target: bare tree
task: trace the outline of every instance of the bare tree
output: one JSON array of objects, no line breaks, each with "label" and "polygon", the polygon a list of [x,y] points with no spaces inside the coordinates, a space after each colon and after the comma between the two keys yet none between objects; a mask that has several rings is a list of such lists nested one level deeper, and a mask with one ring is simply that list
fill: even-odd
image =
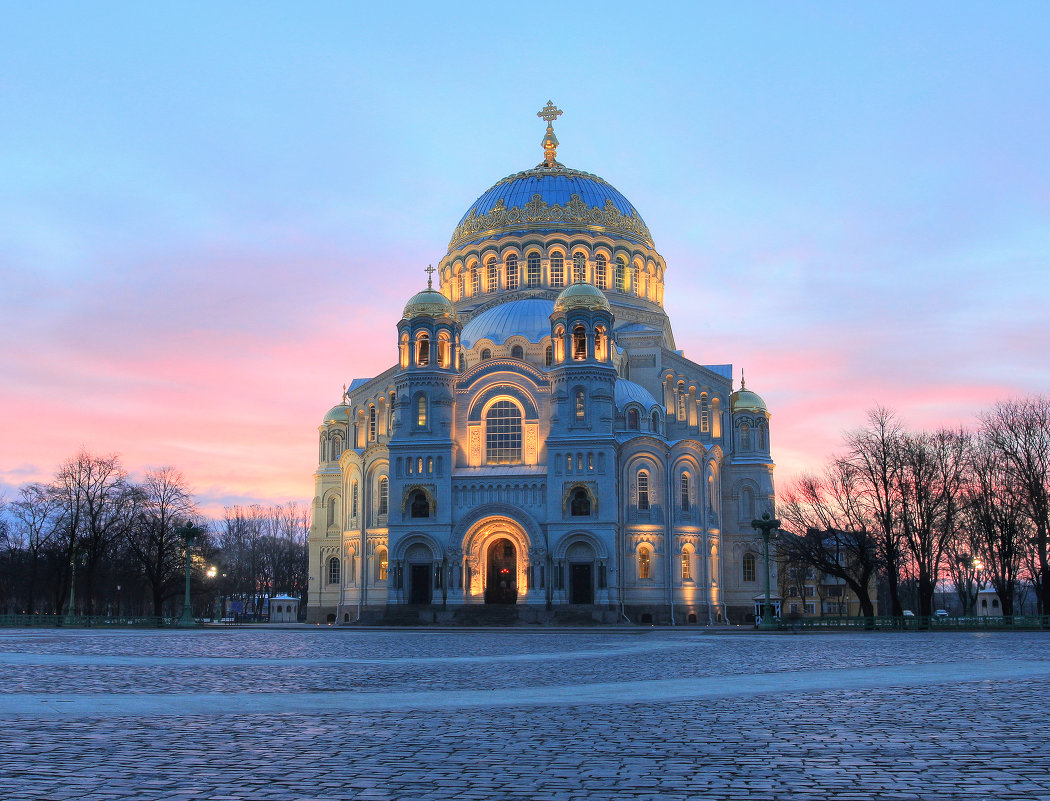
[{"label": "bare tree", "polygon": [[62,524],[62,509],[59,496],[52,487],[39,483],[30,483],[19,488],[19,498],[9,504],[8,508],[13,520],[12,535],[17,541],[19,550],[24,552],[28,561],[27,585],[24,592],[26,614],[33,614],[36,610],[37,584],[40,562],[44,550],[51,545]]},{"label": "bare tree", "polygon": [[1032,577],[1038,592],[1040,614],[1050,614],[1050,496],[1050,395],[1036,395],[1020,399],[1001,402],[981,417],[982,429],[989,441],[1003,456],[1012,481],[1018,489],[1025,513],[1033,529]]}]

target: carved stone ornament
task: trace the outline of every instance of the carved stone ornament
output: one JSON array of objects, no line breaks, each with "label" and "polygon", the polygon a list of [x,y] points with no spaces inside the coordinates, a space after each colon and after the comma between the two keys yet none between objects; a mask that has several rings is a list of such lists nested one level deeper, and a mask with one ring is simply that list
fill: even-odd
[{"label": "carved stone ornament", "polygon": [[[487,214],[478,215],[472,210],[470,214],[455,230],[449,245],[449,251],[453,250],[462,243],[483,236],[493,236],[509,226],[517,229],[547,225],[555,223],[562,227],[577,228],[622,235],[641,240],[650,247],[654,247],[649,229],[636,212],[629,215],[623,214],[616,208],[611,199],[607,199],[604,208],[593,208],[583,201],[579,194],[573,194],[565,205],[549,204],[537,192],[524,206],[507,209],[502,197]],[[533,174],[541,175],[546,173],[542,167],[513,176],[510,180]]]}]

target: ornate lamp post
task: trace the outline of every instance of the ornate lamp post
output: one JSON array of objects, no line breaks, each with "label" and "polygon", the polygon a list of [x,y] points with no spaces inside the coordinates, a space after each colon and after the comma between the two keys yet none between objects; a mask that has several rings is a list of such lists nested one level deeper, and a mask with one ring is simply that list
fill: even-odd
[{"label": "ornate lamp post", "polygon": [[193,541],[200,538],[204,531],[188,520],[184,525],[174,530],[177,535],[184,539],[185,545],[185,559],[186,565],[185,586],[184,605],[181,617],[177,625],[181,627],[195,627],[196,623],[193,616],[190,595],[191,573],[190,546]]},{"label": "ornate lamp post", "polygon": [[771,539],[775,538],[775,532],[780,528],[781,520],[772,518],[769,512],[764,512],[762,518],[751,521],[751,527],[760,532],[763,538],[764,546],[765,570],[765,598],[761,628],[770,630],[774,626],[771,606],[769,544]]}]

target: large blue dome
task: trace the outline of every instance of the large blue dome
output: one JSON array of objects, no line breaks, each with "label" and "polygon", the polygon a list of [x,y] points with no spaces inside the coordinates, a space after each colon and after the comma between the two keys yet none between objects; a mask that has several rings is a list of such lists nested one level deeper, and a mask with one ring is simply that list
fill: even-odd
[{"label": "large blue dome", "polygon": [[527,231],[586,231],[606,234],[653,247],[649,231],[637,209],[614,187],[596,175],[567,168],[556,161],[551,167],[544,164],[502,179],[479,197],[462,217],[452,237],[450,249],[496,236]]},{"label": "large blue dome", "polygon": [[482,312],[470,320],[463,328],[461,334],[461,344],[466,348],[471,348],[483,339],[487,339],[495,345],[502,345],[508,337],[515,335],[524,336],[530,343],[541,343],[545,337],[550,337],[550,316],[553,312],[554,304],[551,300],[539,298],[523,298],[498,305]]}]

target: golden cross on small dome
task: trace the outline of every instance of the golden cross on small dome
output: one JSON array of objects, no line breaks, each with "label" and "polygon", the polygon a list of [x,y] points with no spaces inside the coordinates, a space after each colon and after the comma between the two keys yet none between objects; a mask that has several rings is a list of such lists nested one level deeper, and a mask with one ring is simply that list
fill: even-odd
[{"label": "golden cross on small dome", "polygon": [[559,143],[553,131],[553,121],[563,114],[561,110],[555,107],[552,101],[549,100],[546,106],[537,113],[537,116],[548,122],[546,133],[541,143],[544,149],[544,159],[546,166],[551,167],[556,163],[556,155],[557,147]]},{"label": "golden cross on small dome", "polygon": [[428,274],[428,289],[432,289],[432,275],[435,271],[432,265],[428,265],[428,266],[425,270]]}]

